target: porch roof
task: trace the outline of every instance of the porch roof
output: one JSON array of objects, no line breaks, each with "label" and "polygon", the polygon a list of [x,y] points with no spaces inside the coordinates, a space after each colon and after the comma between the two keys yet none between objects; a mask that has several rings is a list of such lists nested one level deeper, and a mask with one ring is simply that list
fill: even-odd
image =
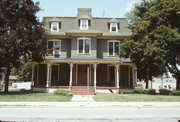
[{"label": "porch roof", "polygon": [[60,62],[67,63],[133,63],[129,60],[131,59],[102,59],[98,58],[94,59],[84,58],[85,59],[80,58],[82,59],[76,58],[67,58],[63,59],[46,59],[45,62],[52,62],[56,63]]}]

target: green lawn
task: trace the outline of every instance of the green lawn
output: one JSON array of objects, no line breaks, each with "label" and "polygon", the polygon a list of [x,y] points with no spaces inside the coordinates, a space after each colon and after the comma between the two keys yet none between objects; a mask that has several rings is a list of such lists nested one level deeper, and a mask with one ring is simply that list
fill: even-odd
[{"label": "green lawn", "polygon": [[174,96],[158,95],[153,95],[137,94],[96,94],[98,95],[94,96],[94,100],[100,102],[180,102],[180,96]]},{"label": "green lawn", "polygon": [[73,96],[68,96],[54,95],[51,93],[34,93],[30,91],[12,91],[7,94],[3,94],[5,93],[0,92],[0,101],[7,101],[11,102],[9,101],[19,102],[23,101],[36,102],[40,101],[44,102],[48,102],[49,100],[49,102],[53,101],[62,102],[70,101],[72,97]]}]

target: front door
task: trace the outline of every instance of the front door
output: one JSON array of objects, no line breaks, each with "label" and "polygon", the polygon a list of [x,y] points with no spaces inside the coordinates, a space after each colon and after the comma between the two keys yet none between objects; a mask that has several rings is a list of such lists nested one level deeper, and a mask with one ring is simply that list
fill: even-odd
[{"label": "front door", "polygon": [[87,67],[90,65],[78,65],[78,76],[77,85],[87,85]]}]

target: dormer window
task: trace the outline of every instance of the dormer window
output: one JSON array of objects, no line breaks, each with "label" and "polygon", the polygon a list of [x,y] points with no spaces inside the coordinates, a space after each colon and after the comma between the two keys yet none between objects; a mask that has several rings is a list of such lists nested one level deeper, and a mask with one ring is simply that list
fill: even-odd
[{"label": "dormer window", "polygon": [[116,22],[111,22],[110,25],[110,32],[118,32],[118,23]]},{"label": "dormer window", "polygon": [[87,30],[88,28],[88,19],[84,18],[82,19],[80,19],[80,29],[84,29]]},{"label": "dormer window", "polygon": [[59,22],[57,21],[52,21],[51,24],[51,32],[58,32],[59,30]]}]

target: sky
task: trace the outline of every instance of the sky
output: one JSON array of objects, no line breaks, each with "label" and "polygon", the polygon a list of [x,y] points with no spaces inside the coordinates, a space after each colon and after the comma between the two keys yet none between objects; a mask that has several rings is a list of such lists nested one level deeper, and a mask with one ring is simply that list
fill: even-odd
[{"label": "sky", "polygon": [[37,15],[40,19],[41,21],[43,16],[66,16],[75,17],[77,14],[77,8],[92,8],[92,16],[95,17],[106,17],[119,18],[123,18],[125,14],[126,13],[131,10],[131,9],[136,2],[141,1],[139,0],[32,0],[35,2],[40,2],[40,8],[42,9]]}]

